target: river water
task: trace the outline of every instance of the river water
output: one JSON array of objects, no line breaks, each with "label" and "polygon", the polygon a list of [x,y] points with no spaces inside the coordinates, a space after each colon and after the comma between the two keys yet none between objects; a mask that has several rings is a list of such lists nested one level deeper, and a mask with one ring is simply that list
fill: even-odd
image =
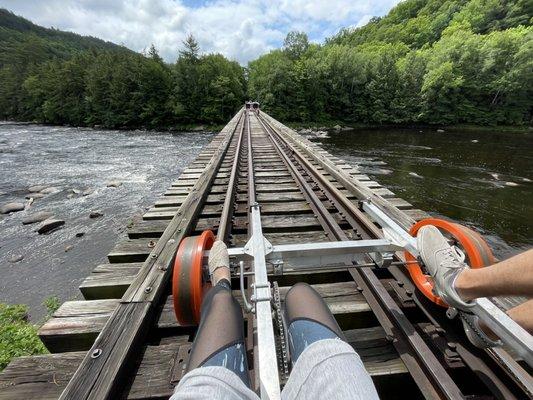
[{"label": "river water", "polygon": [[335,133],[331,131],[326,137],[310,139],[321,143],[326,150],[352,164],[359,164],[361,171],[391,190],[397,195],[419,208],[439,217],[444,216],[471,227],[483,234],[498,258],[506,257],[533,246],[533,141],[533,133],[512,133],[457,131],[438,132],[434,130],[405,129],[361,130]]},{"label": "river water", "polygon": [[[116,242],[127,237],[123,229],[134,214],[139,215],[160,196],[212,138],[213,134],[199,133],[185,133],[177,134],[135,131],[106,131],[78,128],[4,124],[0,125],[0,205],[12,201],[24,201],[29,186],[42,184],[57,187],[60,191],[35,201],[28,210],[0,216],[0,302],[29,304],[33,321],[41,321],[47,311],[41,302],[49,296],[58,296],[61,301],[79,297],[78,285],[98,264],[106,261],[106,256]],[[37,225],[21,225],[22,218],[38,211],[49,211],[66,222],[62,228],[48,235],[40,235],[34,231]],[[116,180],[123,182],[118,188],[107,187],[107,182]],[[13,255],[23,255],[25,259],[16,263],[9,262]],[[77,193],[87,189],[95,191],[88,196],[72,193],[73,188]],[[103,213],[103,217],[90,219],[89,214],[94,211]],[[79,232],[85,232],[84,237],[75,237]]]},{"label": "river water", "polygon": [[[124,228],[133,215],[139,215],[158,198],[212,138],[212,134],[194,133],[176,134],[134,131],[111,131],[2,123],[0,129],[0,205],[12,201],[23,201],[29,186],[43,184],[60,188],[59,192],[37,200],[27,210],[0,217],[0,301],[11,303],[24,303],[30,306],[32,320],[41,321],[46,313],[42,301],[49,296],[57,296],[63,301],[80,297],[78,286],[97,264],[106,261],[106,255],[116,242],[126,237]],[[327,150],[353,164],[359,164],[361,170],[419,208],[452,218],[473,227],[484,234],[498,257],[504,257],[533,245],[530,228],[533,224],[533,136],[523,134],[497,134],[462,132],[444,132],[391,129],[332,133],[325,137],[311,139],[321,143]],[[37,235],[34,225],[21,225],[22,218],[32,213],[45,210],[66,221],[64,228],[47,235]],[[117,188],[107,187],[106,182],[117,179],[123,183]],[[90,219],[88,214],[93,211],[104,213],[103,217]],[[16,264],[9,261],[15,255],[23,255],[24,259]],[[84,197],[80,192],[87,188],[95,191]],[[75,235],[81,232],[86,233],[80,239]]]}]

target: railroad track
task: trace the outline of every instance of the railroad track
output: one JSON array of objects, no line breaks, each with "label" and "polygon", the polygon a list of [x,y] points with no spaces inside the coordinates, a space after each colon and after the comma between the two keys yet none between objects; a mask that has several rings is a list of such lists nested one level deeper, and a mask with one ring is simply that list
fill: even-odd
[{"label": "railroad track", "polygon": [[[239,112],[154,206],[128,230],[129,240],[118,245],[109,255],[110,263],[97,267],[80,287],[86,301],[66,302],[41,329],[39,335],[53,354],[15,359],[0,376],[0,399],[37,397],[55,399],[117,398],[140,399],[168,398],[183,374],[195,329],[179,325],[174,315],[170,284],[171,262],[181,239],[210,229],[234,247],[244,247],[252,235],[251,208],[259,203],[261,232],[272,245],[377,239],[383,236],[382,231],[360,206],[359,201],[370,199],[407,231],[415,221],[427,216],[380,185],[291,131],[266,114],[243,110]],[[376,259],[363,254],[352,264],[337,265],[328,269],[293,269],[279,265],[268,265],[269,279],[278,283],[281,302],[290,285],[300,281],[308,282],[321,294],[334,314],[350,343],[360,354],[375,383],[381,398],[474,399],[521,399],[531,397],[531,370],[503,349],[483,351],[473,347],[466,340],[459,324],[446,318],[442,309],[419,293],[406,272],[404,255],[393,254],[389,268],[361,268],[361,264],[376,267]],[[259,330],[248,313],[248,345],[252,377],[257,389],[259,360],[253,335]],[[245,303],[240,290],[239,272],[235,269],[233,283],[235,296]],[[244,284],[247,293],[251,294],[252,275],[247,275]]]}]

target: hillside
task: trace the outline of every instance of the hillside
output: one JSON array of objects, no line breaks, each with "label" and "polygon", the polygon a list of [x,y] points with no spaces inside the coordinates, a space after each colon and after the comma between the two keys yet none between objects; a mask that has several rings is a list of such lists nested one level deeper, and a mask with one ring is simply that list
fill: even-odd
[{"label": "hillside", "polygon": [[5,9],[0,9],[0,68],[6,65],[23,65],[27,63],[38,63],[48,59],[58,58],[65,59],[76,53],[90,49],[123,51],[130,52],[124,47],[92,37],[79,35],[75,33],[46,28],[34,24],[30,21],[14,14]]},{"label": "hillside", "polygon": [[249,64],[249,91],[252,97],[257,98],[267,110],[283,120],[293,116],[288,110],[297,110],[297,120],[315,122],[332,120],[375,125],[384,124],[435,124],[526,125],[531,124],[533,101],[533,29],[531,25],[533,14],[533,2],[526,0],[407,0],[400,3],[382,18],[374,18],[364,27],[343,29],[323,45],[310,44],[305,34],[291,34],[282,49],[272,51]]},{"label": "hillside", "polygon": [[393,43],[401,42],[412,48],[420,48],[425,45],[432,44],[440,39],[443,32],[447,27],[453,24],[467,24],[472,32],[478,34],[486,34],[490,32],[504,30],[522,25],[529,26],[533,17],[533,2],[526,0],[472,0],[449,0],[443,1],[429,0],[408,0],[400,3],[383,18],[373,18],[369,23],[362,27],[354,29],[342,29],[339,34],[327,41],[333,44],[342,44],[355,46],[374,41]]},{"label": "hillside", "polygon": [[118,45],[95,38],[41,27],[6,10],[0,10],[0,118],[77,126],[94,125],[110,128],[170,128],[186,124],[205,123],[221,123],[231,117],[244,100],[245,88],[244,69],[239,65],[218,54],[200,55],[198,45],[192,35],[182,44],[183,52],[176,46],[177,61],[173,64],[164,63],[153,45],[146,54],[140,54]]}]

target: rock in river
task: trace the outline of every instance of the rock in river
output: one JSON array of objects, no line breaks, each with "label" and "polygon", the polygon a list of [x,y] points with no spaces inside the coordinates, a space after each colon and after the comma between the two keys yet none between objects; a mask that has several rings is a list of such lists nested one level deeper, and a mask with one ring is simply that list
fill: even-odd
[{"label": "rock in river", "polygon": [[16,263],[21,261],[25,258],[24,257],[23,255],[12,255],[9,260],[10,263]]},{"label": "rock in river", "polygon": [[37,212],[26,217],[21,221],[24,225],[28,224],[32,224],[37,222],[41,222],[53,216],[53,213],[49,212],[41,211],[42,212]]},{"label": "rock in river", "polygon": [[28,190],[31,194],[32,193],[40,192],[48,187],[49,186],[43,185],[35,185],[30,187],[29,186]]},{"label": "rock in river", "polygon": [[116,187],[114,188],[121,186],[122,184],[122,182],[120,181],[110,181],[106,183],[106,186],[109,187]]},{"label": "rock in river", "polygon": [[44,189],[39,192],[45,194],[50,194],[59,192],[60,190],[59,188],[55,187],[48,187]]},{"label": "rock in river", "polygon": [[102,217],[104,215],[103,213],[96,211],[94,211],[89,214],[89,218],[93,219],[96,218]]},{"label": "rock in river", "polygon": [[48,219],[43,222],[36,230],[39,234],[42,234],[49,233],[65,224],[65,220],[53,219]]},{"label": "rock in river", "polygon": [[33,192],[25,196],[26,199],[37,199],[45,197],[46,195],[42,193],[36,192],[38,193]]},{"label": "rock in river", "polygon": [[23,211],[25,207],[23,203],[16,202],[13,202],[5,204],[0,208],[0,214],[7,214],[12,212]]}]

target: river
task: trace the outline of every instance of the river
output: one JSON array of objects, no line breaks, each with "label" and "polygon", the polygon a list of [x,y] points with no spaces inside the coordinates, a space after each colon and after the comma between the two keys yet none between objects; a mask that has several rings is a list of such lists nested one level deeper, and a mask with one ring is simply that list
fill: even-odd
[{"label": "river", "polygon": [[[97,264],[105,262],[107,254],[117,241],[126,238],[124,229],[133,215],[140,215],[160,197],[214,135],[203,133],[183,133],[177,134],[137,131],[109,131],[81,128],[10,124],[2,123],[0,127],[0,205],[12,201],[23,201],[31,185],[45,185],[57,187],[60,191],[35,201],[28,210],[0,216],[0,302],[29,304],[31,320],[40,322],[46,313],[42,301],[50,296],[56,296],[62,301],[79,297],[78,286]],[[34,232],[36,225],[21,225],[22,218],[38,211],[49,211],[66,222],[62,228],[46,236]],[[123,183],[118,188],[107,187],[108,182],[117,180]],[[9,260],[16,255],[24,255],[23,261],[13,263]],[[100,212],[104,216],[94,219],[88,218],[91,212]],[[84,196],[80,193],[87,189],[94,190],[92,194]],[[84,236],[77,238],[76,234],[82,232]]]},{"label": "river", "polygon": [[503,258],[533,246],[533,145],[533,133],[451,131],[439,132],[434,129],[380,129],[340,132],[331,132],[323,137],[310,139],[320,143],[326,150],[352,164],[360,164],[360,170],[418,208],[438,217],[444,216],[471,227],[484,235],[497,257]]},{"label": "river", "polygon": [[[184,133],[176,134],[136,131],[114,131],[1,123],[0,130],[0,203],[24,200],[29,186],[41,184],[58,187],[58,192],[36,200],[28,210],[0,217],[0,302],[29,304],[32,321],[42,321],[46,311],[41,302],[49,296],[58,296],[61,301],[79,298],[78,286],[97,264],[105,262],[107,254],[117,241],[127,237],[123,229],[133,215],[139,215],[158,198],[210,140],[214,135],[202,133]],[[310,137],[322,144],[327,150],[351,163],[360,165],[361,170],[417,207],[438,215],[444,215],[473,227],[484,234],[498,257],[504,257],[532,246],[533,205],[533,138],[531,134],[448,132],[388,129],[330,133],[324,137]],[[34,233],[35,225],[22,225],[21,220],[31,213],[44,210],[52,212],[67,223],[63,228],[48,235]],[[112,179],[123,183],[118,188],[106,187]],[[15,263],[9,262],[14,255],[24,255],[24,260]],[[94,211],[102,212],[103,217],[92,219],[88,215]],[[95,191],[85,197],[80,193],[87,189]]]}]

